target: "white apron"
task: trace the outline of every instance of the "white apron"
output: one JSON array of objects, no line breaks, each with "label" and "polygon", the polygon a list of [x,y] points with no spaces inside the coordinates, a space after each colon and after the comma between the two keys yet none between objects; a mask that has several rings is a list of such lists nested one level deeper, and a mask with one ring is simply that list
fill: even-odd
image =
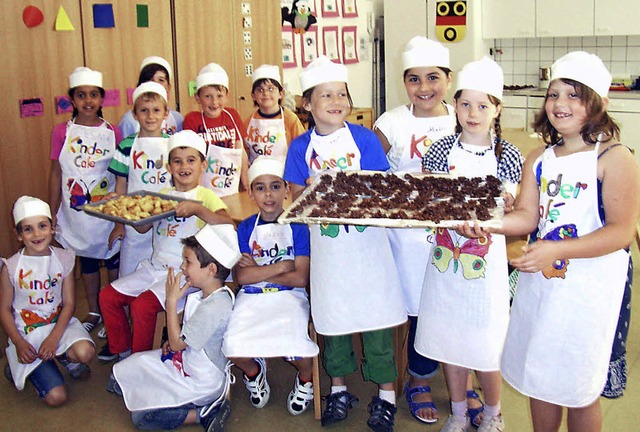
[{"label": "white apron", "polygon": [[[170,185],[171,176],[167,171],[166,165],[168,161],[168,138],[153,138],[147,137],[139,138],[137,135],[131,148],[127,191],[132,192],[140,190],[159,192]],[[123,277],[133,272],[140,262],[151,257],[152,251],[152,231],[142,234],[138,233],[133,227],[125,224],[125,237],[122,243],[121,250],[119,276]]]},{"label": "white apron", "polygon": [[[305,289],[301,287],[285,287],[265,281],[244,286],[237,297],[225,335],[223,346],[223,352],[228,358],[235,357],[251,358],[260,357],[311,357],[318,354],[320,348],[308,337],[309,305]],[[269,265],[282,260],[295,260],[294,246],[291,226],[272,223],[257,225],[261,215],[258,215],[249,242],[253,251],[252,256],[258,265]],[[265,289],[264,293],[255,293],[261,289]]]},{"label": "white apron", "polygon": [[[494,371],[498,369],[509,318],[509,292],[505,237],[494,233],[487,238],[471,239],[458,235],[454,230],[436,229],[434,244],[426,274],[419,312],[415,342],[415,348],[422,355],[442,362],[480,371]],[[497,175],[497,162],[492,146],[483,155],[473,154],[459,147],[455,143],[448,158],[451,174],[464,175],[468,177]]]},{"label": "white apron", "polygon": [[[404,323],[407,319],[406,309],[388,238],[384,228],[347,225],[310,225],[311,253],[310,276],[312,316],[318,334],[334,336],[388,328]],[[313,130],[305,158],[309,167],[309,173],[312,177],[324,170],[360,170],[360,152],[347,126],[327,136],[319,136]]]},{"label": "white apron", "polygon": [[248,150],[248,159],[250,164],[259,156],[266,155],[282,159],[283,161],[286,157],[288,146],[286,138],[286,130],[284,120],[284,110],[280,108],[281,118],[276,118],[272,119],[251,117],[247,129],[247,134],[246,143]]},{"label": "white apron", "polygon": [[[49,257],[33,256],[25,256],[21,250],[17,266],[12,276],[17,283],[14,290],[14,299],[13,304],[15,324],[23,338],[37,350],[53,329],[60,313],[62,297],[63,267],[53,251]],[[38,358],[30,364],[23,364],[18,361],[16,349],[13,343],[9,339],[9,346],[5,349],[16,389],[23,390],[26,379],[31,372],[41,364],[42,360]],[[64,354],[74,343],[80,340],[88,340],[93,344],[90,336],[79,321],[72,317],[57,345],[56,356]]]},{"label": "white apron", "polygon": [[[409,316],[417,316],[423,284],[426,265],[428,263],[433,241],[434,231],[429,228],[419,228],[415,229],[405,228],[391,228],[387,230],[400,280]],[[430,118],[418,118],[413,116],[413,104],[410,104],[407,115],[411,115],[412,121],[406,126],[414,126],[415,128],[408,127],[402,130],[398,137],[405,141],[401,155],[395,172],[422,172],[422,158],[432,143],[454,131],[455,127],[455,114],[452,107],[446,105],[449,115]]]},{"label": "white apron", "polygon": [[[220,197],[222,197],[238,193],[239,189],[241,174],[242,156],[243,148],[226,148],[217,146],[210,143],[215,141],[206,125],[203,114],[201,112],[203,127],[212,140],[207,143],[207,167],[202,176],[201,184],[206,187],[213,190]],[[229,111],[223,110],[223,115],[225,114],[229,116],[234,124],[238,139],[242,140],[240,131]]]},{"label": "white apron", "polygon": [[[623,249],[610,254],[595,258],[561,260],[543,271],[535,273],[520,273],[501,365],[501,371],[505,379],[518,391],[530,397],[566,407],[582,407],[590,405],[599,397],[606,381],[610,356],[626,279],[629,256]],[[565,237],[581,237],[602,227],[598,211],[597,173],[598,144],[594,150],[556,158],[553,148],[547,149],[541,157],[542,163],[540,194],[541,217],[538,228],[537,238],[558,239]]]},{"label": "white apron", "polygon": [[116,242],[113,248],[109,250],[108,239],[114,226],[113,222],[90,216],[76,207],[84,204],[102,200],[106,194],[115,190],[115,175],[107,170],[116,148],[115,134],[104,121],[99,127],[91,127],[76,124],[72,121],[68,121],[66,131],[66,139],[59,157],[59,162],[62,170],[61,193],[61,202],[57,214],[56,240],[67,249],[73,249],[78,256],[99,259],[109,259],[119,251],[120,243]]},{"label": "white apron", "polygon": [[[181,351],[174,353],[171,359],[162,360],[162,350],[158,349],[133,354],[126,359],[115,364],[113,368],[114,375],[123,392],[124,400],[128,410],[133,411],[175,407],[190,403],[200,406],[205,405],[216,399],[225,388],[225,372],[219,369],[207,356],[204,349],[196,350],[189,347]],[[184,311],[183,322],[187,322],[202,300],[202,293],[199,291],[188,296]],[[228,287],[223,287],[209,295],[214,295],[221,291],[228,291]]]}]

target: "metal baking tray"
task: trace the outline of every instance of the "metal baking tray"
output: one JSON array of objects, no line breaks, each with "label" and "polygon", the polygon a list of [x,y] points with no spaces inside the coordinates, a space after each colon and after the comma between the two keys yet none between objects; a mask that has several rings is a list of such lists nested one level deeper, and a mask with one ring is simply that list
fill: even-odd
[{"label": "metal baking tray", "polygon": [[[327,171],[316,176],[310,186],[306,188],[303,192],[278,218],[279,223],[326,224],[336,224],[374,226],[392,228],[452,228],[465,222],[464,220],[442,220],[438,222],[425,220],[409,219],[373,218],[369,217],[363,218],[323,217],[313,217],[309,216],[314,207],[313,205],[305,207],[302,213],[294,216],[293,212],[308,195],[313,193],[321,183],[321,176],[327,174],[335,176],[336,172]],[[504,215],[504,198],[495,196],[497,206],[490,211],[491,219],[477,222],[479,226],[490,228],[502,228],[502,219]],[[406,173],[402,172],[394,173],[383,173],[368,171],[347,171],[346,175],[368,175],[381,174],[385,176],[395,175],[402,178]],[[425,176],[455,178],[455,176],[443,174],[433,174],[411,173],[411,176],[420,178]],[[449,199],[443,198],[434,201]]]},{"label": "metal baking tray", "polygon": [[[175,215],[175,210],[172,210],[138,220],[131,220],[116,216],[105,214],[95,208],[98,206],[107,202],[119,198],[117,197],[113,197],[115,198],[107,199],[84,205],[79,207],[88,214],[95,217],[136,227],[137,226],[146,225],[162,219],[168,218]],[[185,201],[191,201],[200,202],[180,197],[143,190],[131,192],[126,194],[126,196],[133,196],[137,195],[145,197],[149,195],[161,198],[180,202]]]}]

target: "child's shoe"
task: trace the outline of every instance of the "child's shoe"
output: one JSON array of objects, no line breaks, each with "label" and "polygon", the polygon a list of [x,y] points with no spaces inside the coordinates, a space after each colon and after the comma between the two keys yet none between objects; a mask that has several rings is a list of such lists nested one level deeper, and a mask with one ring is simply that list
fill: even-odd
[{"label": "child's shoe", "polygon": [[447,420],[445,424],[441,430],[441,432],[468,432],[470,425],[470,421],[468,417],[464,416],[465,417],[454,415],[450,415]]},{"label": "child's shoe", "polygon": [[505,428],[504,422],[500,413],[499,415],[495,416],[485,416],[482,421],[481,425],[478,428],[478,432],[503,432]]},{"label": "child's shoe", "polygon": [[114,376],[113,372],[111,372],[107,383],[106,390],[111,393],[113,393],[120,396],[123,396],[122,390]]},{"label": "child's shoe", "polygon": [[102,323],[102,317],[100,313],[92,312],[88,312],[88,315],[86,319],[81,323],[85,330],[90,333],[93,329],[95,329],[98,325]]},{"label": "child's shoe", "polygon": [[340,391],[342,392],[332,393],[322,399],[326,399],[326,406],[321,418],[321,426],[328,426],[337,423],[346,419],[348,415],[348,409],[355,407],[360,399],[346,391]]},{"label": "child's shoe", "polygon": [[368,405],[368,409],[370,416],[367,423],[370,429],[376,432],[393,432],[394,422],[394,417],[397,410],[397,406],[374,395],[370,404]]},{"label": "child's shoe", "polygon": [[10,367],[8,363],[7,363],[4,369],[4,375],[7,380],[12,384],[14,384]]},{"label": "child's shoe", "polygon": [[303,413],[310,405],[314,397],[313,390],[313,383],[309,382],[302,384],[299,379],[299,372],[295,379],[293,388],[288,397],[287,406],[289,413],[293,415],[298,415]]},{"label": "child's shoe", "polygon": [[[229,401],[225,399],[219,406],[207,409],[211,407],[202,407],[200,422],[206,432],[224,432],[224,423],[231,413],[231,407]],[[206,412],[203,416],[202,414]]]},{"label": "child's shoe", "polygon": [[82,363],[76,363],[70,362],[65,354],[57,357],[57,359],[65,368],[72,378],[77,379],[83,379],[89,377],[91,373],[90,367],[86,364]]},{"label": "child's shoe", "polygon": [[118,355],[111,352],[110,352],[109,348],[108,343],[105,343],[105,344],[98,353],[97,357],[98,357],[99,360],[107,362],[115,360],[118,356]]},{"label": "child's shoe", "polygon": [[98,332],[97,335],[100,339],[107,339],[107,334],[106,327],[103,326]]},{"label": "child's shoe", "polygon": [[256,358],[255,360],[259,368],[258,374],[254,380],[250,380],[247,376],[243,374],[243,381],[250,394],[250,401],[255,408],[261,408],[265,406],[269,399],[270,393],[270,388],[266,378],[267,369],[266,366],[266,361],[262,358]]}]

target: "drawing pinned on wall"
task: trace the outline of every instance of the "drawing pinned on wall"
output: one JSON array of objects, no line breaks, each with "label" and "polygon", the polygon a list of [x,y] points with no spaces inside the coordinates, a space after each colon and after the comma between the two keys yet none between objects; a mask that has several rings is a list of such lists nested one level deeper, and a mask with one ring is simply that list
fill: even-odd
[{"label": "drawing pinned on wall", "polygon": [[188,82],[188,92],[191,97],[195,96],[196,92],[197,85],[195,80]]},{"label": "drawing pinned on wall", "polygon": [[119,106],[121,105],[120,98],[120,93],[119,89],[105,89],[105,93],[102,106],[104,107],[115,106]]},{"label": "drawing pinned on wall", "polygon": [[290,68],[297,67],[297,62],[295,50],[293,29],[291,27],[287,27],[282,29],[282,56],[283,68]]},{"label": "drawing pinned on wall", "polygon": [[286,22],[292,26],[294,33],[304,34],[311,26],[317,22],[316,15],[315,0],[295,0],[287,2],[283,0],[281,0],[281,6],[282,26]]},{"label": "drawing pinned on wall", "polygon": [[356,0],[342,0],[342,17],[345,18],[354,18],[358,17],[357,6]]},{"label": "drawing pinned on wall", "polygon": [[136,9],[137,27],[142,28],[149,28],[149,23],[148,4],[137,4]]},{"label": "drawing pinned on wall", "polygon": [[446,42],[459,42],[464,39],[466,32],[466,20],[467,10],[466,1],[455,0],[457,1],[438,1],[436,4],[436,34],[439,41]]},{"label": "drawing pinned on wall", "polygon": [[41,24],[44,20],[44,15],[41,9],[33,5],[29,5],[24,8],[23,13],[23,21],[27,28],[32,28],[37,26]]},{"label": "drawing pinned on wall", "polygon": [[44,109],[42,99],[43,98],[37,97],[36,98],[20,99],[19,103],[20,107],[20,114],[21,118],[43,116],[44,114]]},{"label": "drawing pinned on wall", "polygon": [[323,28],[323,42],[324,54],[335,63],[340,63],[339,44],[338,26],[329,26]]},{"label": "drawing pinned on wall", "polygon": [[64,8],[60,6],[57,13],[55,23],[55,31],[74,31],[75,29],[71,22],[71,21]]},{"label": "drawing pinned on wall", "polygon": [[302,64],[304,68],[312,61],[317,58],[319,54],[318,50],[317,35],[318,30],[316,26],[313,26],[308,29],[308,31],[301,35],[301,42]]},{"label": "drawing pinned on wall", "polygon": [[357,26],[346,26],[342,28],[342,39],[343,61],[344,64],[351,64],[359,62],[357,50]]},{"label": "drawing pinned on wall", "polygon": [[339,17],[338,5],[337,0],[322,0],[321,13],[322,11],[322,17],[326,18],[329,17]]},{"label": "drawing pinned on wall", "polygon": [[71,112],[73,112],[73,106],[68,96],[64,95],[62,96],[57,96],[55,97],[56,105],[56,112],[57,114],[61,114]]},{"label": "drawing pinned on wall", "polygon": [[103,4],[93,4],[93,16],[94,28],[111,28],[115,27],[115,22],[113,10],[113,5],[109,3]]}]

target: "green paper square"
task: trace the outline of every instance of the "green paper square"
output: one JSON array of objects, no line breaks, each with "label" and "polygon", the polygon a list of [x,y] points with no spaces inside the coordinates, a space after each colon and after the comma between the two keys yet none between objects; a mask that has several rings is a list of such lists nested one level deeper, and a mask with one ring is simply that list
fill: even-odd
[{"label": "green paper square", "polygon": [[196,93],[196,82],[194,81],[189,81],[188,86],[189,97],[190,96],[194,96]]},{"label": "green paper square", "polygon": [[137,4],[136,6],[137,22],[137,27],[149,27],[148,5],[144,4]]}]

